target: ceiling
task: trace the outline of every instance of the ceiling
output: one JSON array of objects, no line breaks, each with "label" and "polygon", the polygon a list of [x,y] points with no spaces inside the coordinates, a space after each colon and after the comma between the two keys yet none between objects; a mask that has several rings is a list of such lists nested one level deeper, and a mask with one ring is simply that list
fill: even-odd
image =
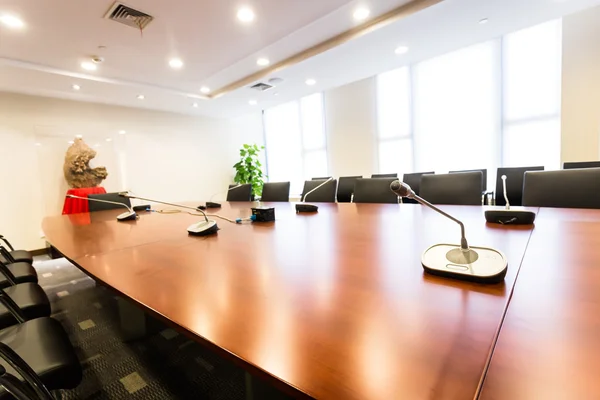
[{"label": "ceiling", "polygon": [[[231,117],[269,107],[304,95],[338,86],[404,65],[600,4],[600,0],[447,0],[277,72],[275,76],[285,79],[276,88],[260,93],[242,87],[210,100],[199,90],[203,85],[215,90],[262,70],[256,62],[259,57],[267,57],[273,65],[360,24],[353,19],[353,12],[359,7],[370,8],[372,19],[411,1],[407,0],[193,0],[126,0],[125,4],[156,17],[143,32],[104,18],[114,0],[4,0],[0,6],[0,15],[7,13],[19,16],[27,25],[22,29],[10,29],[0,25],[0,90],[38,95],[218,117]],[[241,6],[251,7],[257,16],[252,23],[241,23],[235,16]],[[79,64],[94,55],[105,58],[96,71],[84,71]],[[179,70],[170,69],[168,62],[173,56],[182,59],[185,65]],[[394,48],[407,45],[411,50],[403,55],[394,55]],[[309,78],[316,79],[317,85],[308,86],[304,83]],[[477,22],[487,17],[490,21],[483,26]],[[79,92],[72,89],[73,83],[81,86]],[[249,105],[250,100],[258,101],[258,105]],[[136,99],[139,94],[146,96],[143,100]]]}]

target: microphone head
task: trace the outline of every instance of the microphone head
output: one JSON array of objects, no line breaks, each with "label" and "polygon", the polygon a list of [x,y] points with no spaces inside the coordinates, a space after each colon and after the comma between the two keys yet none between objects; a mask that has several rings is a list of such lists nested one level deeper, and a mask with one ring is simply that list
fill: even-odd
[{"label": "microphone head", "polygon": [[501,178],[503,181],[506,181],[507,178],[506,175],[502,175]]},{"label": "microphone head", "polygon": [[390,184],[390,188],[392,192],[401,197],[412,197],[416,194],[414,192],[409,185],[405,183],[398,180],[395,180]]}]

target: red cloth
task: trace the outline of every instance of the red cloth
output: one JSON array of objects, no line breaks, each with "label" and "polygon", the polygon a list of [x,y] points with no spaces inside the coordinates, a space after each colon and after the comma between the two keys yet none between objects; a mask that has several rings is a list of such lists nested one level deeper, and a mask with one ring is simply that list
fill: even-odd
[{"label": "red cloth", "polygon": [[[70,214],[85,213],[89,212],[88,202],[87,200],[65,197],[65,200],[63,208],[62,214]],[[87,198],[89,194],[105,194],[106,190],[102,187],[93,187],[91,188],[87,188],[69,189],[67,194]]]}]

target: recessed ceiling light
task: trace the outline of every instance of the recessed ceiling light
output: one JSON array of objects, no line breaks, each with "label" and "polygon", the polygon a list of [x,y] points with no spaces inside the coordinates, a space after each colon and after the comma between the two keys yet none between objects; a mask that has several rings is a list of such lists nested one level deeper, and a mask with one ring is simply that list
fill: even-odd
[{"label": "recessed ceiling light", "polygon": [[107,143],[108,142],[111,142],[112,140],[112,138],[106,138]]},{"label": "recessed ceiling light", "polygon": [[479,24],[484,25],[482,24],[486,24],[490,21],[489,20],[488,18],[484,18],[480,20],[479,23]]},{"label": "recessed ceiling light", "polygon": [[255,15],[252,9],[251,9],[247,7],[243,7],[238,10],[237,15],[238,20],[242,22],[251,22],[255,19]]},{"label": "recessed ceiling light", "polygon": [[409,50],[409,48],[405,46],[400,46],[395,49],[395,54],[399,55],[406,54]]},{"label": "recessed ceiling light", "polygon": [[25,25],[23,21],[19,18],[13,15],[4,15],[0,16],[0,22],[4,24],[6,26],[10,28],[19,29],[24,27]]},{"label": "recessed ceiling light", "polygon": [[259,103],[255,100],[251,100],[248,102],[250,103],[248,104],[253,106],[258,104]]},{"label": "recessed ceiling light", "polygon": [[194,102],[192,105],[192,107],[197,108],[198,108],[199,104],[198,106],[198,103]]},{"label": "recessed ceiling light", "polygon": [[86,61],[87,62],[82,62],[81,65],[82,68],[89,71],[93,71],[97,70],[97,65],[92,62]]},{"label": "recessed ceiling light", "polygon": [[41,146],[41,143],[37,142],[36,141],[35,146]]},{"label": "recessed ceiling light", "polygon": [[72,88],[73,90],[78,91],[81,89],[80,85],[74,84],[73,83]]},{"label": "recessed ceiling light", "polygon": [[100,147],[101,145],[97,143],[97,144],[94,145],[94,147]]},{"label": "recessed ceiling light", "polygon": [[74,144],[74,141],[71,140],[71,141],[66,142],[69,144]]},{"label": "recessed ceiling light", "polygon": [[120,130],[118,133],[122,135],[127,133],[126,132],[125,130],[124,130]]},{"label": "recessed ceiling light", "polygon": [[209,88],[205,86],[203,87],[201,87],[200,91],[205,94],[208,94],[210,92],[210,88]]},{"label": "recessed ceiling light", "polygon": [[305,81],[306,85],[312,86],[316,84],[316,80],[314,79],[308,79]]},{"label": "recessed ceiling light", "polygon": [[368,18],[370,14],[370,10],[369,9],[364,7],[357,8],[354,12],[353,16],[356,21],[362,21]]},{"label": "recessed ceiling light", "polygon": [[79,134],[74,137],[81,139],[83,136],[80,134]]},{"label": "recessed ceiling light", "polygon": [[137,96],[137,99],[140,100],[144,100],[145,98],[146,97],[142,94],[141,94]]},{"label": "recessed ceiling light", "polygon": [[182,60],[178,58],[174,58],[169,61],[169,66],[174,69],[178,69],[182,68],[184,64]]},{"label": "recessed ceiling light", "polygon": [[270,61],[266,58],[259,58],[257,61],[257,65],[262,66],[266,66],[270,64]]}]

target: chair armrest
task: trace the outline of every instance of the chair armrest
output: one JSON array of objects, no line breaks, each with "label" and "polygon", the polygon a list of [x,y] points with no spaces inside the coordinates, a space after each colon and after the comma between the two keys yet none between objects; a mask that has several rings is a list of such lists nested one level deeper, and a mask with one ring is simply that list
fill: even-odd
[{"label": "chair armrest", "polygon": [[2,289],[0,289],[0,303],[5,306],[8,310],[19,323],[24,323],[27,319],[20,308],[8,294]]},{"label": "chair armrest", "polygon": [[8,252],[4,246],[0,245],[0,254],[2,254],[6,260],[7,261],[10,263],[14,263],[15,261],[15,260],[10,253],[11,252]]},{"label": "chair armrest", "polygon": [[6,361],[9,365],[19,373],[32,388],[35,393],[39,398],[39,400],[54,400],[53,396],[43,383],[40,378],[35,372],[14,350],[4,343],[0,342],[0,357]]},{"label": "chair armrest", "polygon": [[14,249],[10,242],[2,235],[0,235],[0,240],[4,242],[9,247],[11,251],[14,251]]},{"label": "chair armrest", "polygon": [[490,194],[494,195],[494,191],[483,191],[482,194],[482,205],[490,205],[487,201],[489,193]]},{"label": "chair armrest", "polygon": [[2,387],[17,400],[38,400],[38,398],[35,394],[30,387],[29,387],[14,376],[6,372],[6,369],[0,365],[0,386]]},{"label": "chair armrest", "polygon": [[0,261],[0,273],[5,276],[5,277],[9,282],[11,286],[17,285],[16,284],[16,279],[14,275],[2,261]]}]

